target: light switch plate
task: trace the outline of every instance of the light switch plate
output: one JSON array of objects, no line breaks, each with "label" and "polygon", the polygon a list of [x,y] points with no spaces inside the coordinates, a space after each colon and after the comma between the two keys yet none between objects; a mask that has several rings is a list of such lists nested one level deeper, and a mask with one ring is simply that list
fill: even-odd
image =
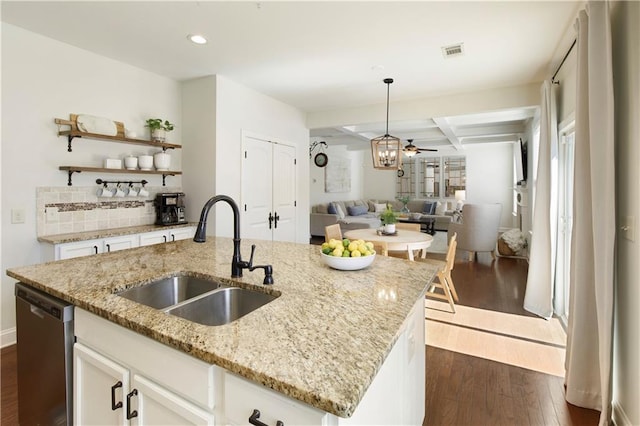
[{"label": "light switch plate", "polygon": [[14,224],[20,224],[25,223],[25,209],[23,208],[15,208],[11,210],[11,223]]}]

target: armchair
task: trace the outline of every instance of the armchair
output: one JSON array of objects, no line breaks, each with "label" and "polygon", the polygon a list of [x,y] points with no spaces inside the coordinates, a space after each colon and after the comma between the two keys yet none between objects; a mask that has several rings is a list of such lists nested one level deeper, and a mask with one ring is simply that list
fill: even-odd
[{"label": "armchair", "polygon": [[498,237],[498,230],[500,222],[502,208],[502,204],[465,204],[462,209],[462,223],[450,223],[448,230],[448,240],[452,237],[454,233],[457,233],[457,249],[469,251],[469,260],[474,261],[476,252],[491,252],[492,257],[495,259],[495,250]]}]

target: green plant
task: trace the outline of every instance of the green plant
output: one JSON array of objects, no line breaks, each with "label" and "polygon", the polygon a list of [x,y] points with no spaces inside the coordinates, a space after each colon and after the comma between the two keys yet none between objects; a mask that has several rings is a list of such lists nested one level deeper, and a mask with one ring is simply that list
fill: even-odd
[{"label": "green plant", "polygon": [[380,214],[380,219],[383,225],[393,224],[397,223],[398,219],[398,215],[393,211],[390,204],[387,204],[387,208]]},{"label": "green plant", "polygon": [[167,120],[163,121],[162,119],[156,118],[154,119],[147,119],[146,122],[146,127],[148,127],[152,130],[159,130],[172,131],[174,128],[174,124],[171,123]]},{"label": "green plant", "polygon": [[401,197],[397,197],[398,202],[399,201],[405,205],[410,201],[410,197],[408,196],[399,196]]}]

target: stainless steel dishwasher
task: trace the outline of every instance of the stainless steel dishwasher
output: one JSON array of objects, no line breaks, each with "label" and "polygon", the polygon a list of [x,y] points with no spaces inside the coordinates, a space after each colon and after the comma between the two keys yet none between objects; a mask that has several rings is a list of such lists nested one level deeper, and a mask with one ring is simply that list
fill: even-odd
[{"label": "stainless steel dishwasher", "polygon": [[58,299],[22,283],[17,283],[15,287],[17,331],[18,405],[19,423],[23,425],[72,425],[72,391],[73,365],[72,361],[74,337],[73,328],[73,305]]}]

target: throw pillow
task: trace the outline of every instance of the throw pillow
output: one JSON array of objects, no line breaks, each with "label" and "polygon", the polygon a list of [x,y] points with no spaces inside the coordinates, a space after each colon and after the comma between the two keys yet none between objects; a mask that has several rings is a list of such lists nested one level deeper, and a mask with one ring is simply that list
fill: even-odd
[{"label": "throw pillow", "polygon": [[375,210],[375,201],[371,200],[370,200],[366,203],[368,203],[368,210],[372,212],[376,211]]},{"label": "throw pillow", "polygon": [[325,204],[319,204],[315,206],[314,207],[314,211],[315,213],[326,214],[327,212],[327,207],[329,207]]},{"label": "throw pillow", "polygon": [[345,214],[344,212],[339,204],[337,204],[335,205],[336,209],[336,212],[338,216],[339,219],[343,219],[345,218]]},{"label": "throw pillow", "polygon": [[386,204],[381,204],[375,203],[374,205],[375,213],[380,213],[386,210]]},{"label": "throw pillow", "polygon": [[333,203],[329,203],[327,209],[327,213],[332,214],[337,214],[336,207],[337,206]]},{"label": "throw pillow", "polygon": [[434,202],[425,201],[424,205],[423,206],[423,213],[426,214],[432,215],[436,213],[435,212],[436,203]]},{"label": "throw pillow", "polygon": [[446,205],[443,203],[438,201],[436,206],[435,213],[437,215],[445,215]]},{"label": "throw pillow", "polygon": [[368,210],[367,206],[359,205],[355,205],[357,206],[353,206],[347,207],[347,208],[349,215],[353,216],[357,216],[366,214]]}]

